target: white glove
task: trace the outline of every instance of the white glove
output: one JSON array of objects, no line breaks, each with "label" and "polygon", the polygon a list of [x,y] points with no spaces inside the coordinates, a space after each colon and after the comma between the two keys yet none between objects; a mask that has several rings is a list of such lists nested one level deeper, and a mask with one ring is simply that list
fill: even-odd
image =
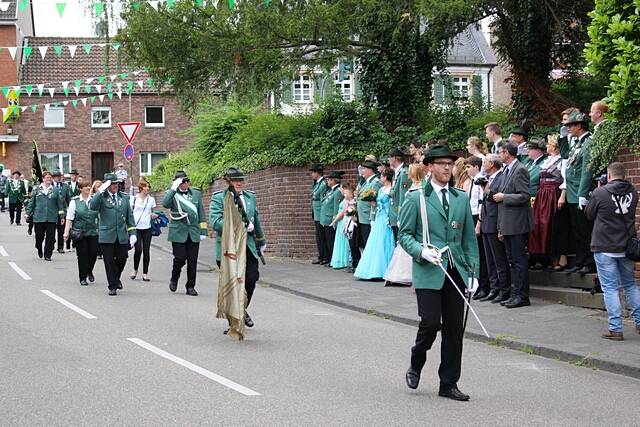
[{"label": "white glove", "polygon": [[253,223],[251,222],[250,221],[247,227],[247,232],[253,232],[255,228]]},{"label": "white glove", "polygon": [[136,235],[133,235],[129,236],[129,245],[130,247],[134,247],[137,241],[137,237]]},{"label": "white glove", "polygon": [[177,191],[179,186],[183,183],[182,182],[183,178],[178,178],[174,180],[171,187],[172,190]]},{"label": "white glove", "polygon": [[106,180],[99,188],[98,191],[101,193],[107,190],[110,185],[111,185],[111,181],[110,180]]},{"label": "white glove", "polygon": [[201,235],[199,236],[200,240],[200,241],[204,241],[207,237],[206,235]]},{"label": "white glove", "polygon": [[586,198],[584,197],[579,197],[578,204],[579,209],[582,210],[586,207],[586,206],[588,202]]},{"label": "white glove", "polygon": [[267,245],[266,243],[261,246],[260,245],[259,251],[260,249],[260,253],[264,254],[265,250],[266,252]]},{"label": "white glove", "polygon": [[472,295],[474,295],[477,290],[479,286],[479,283],[477,278],[473,278],[469,277],[468,282],[467,292]]},{"label": "white glove", "polygon": [[425,260],[435,265],[439,265],[442,263],[442,259],[441,254],[437,249],[433,248],[424,248],[421,253],[421,257]]}]

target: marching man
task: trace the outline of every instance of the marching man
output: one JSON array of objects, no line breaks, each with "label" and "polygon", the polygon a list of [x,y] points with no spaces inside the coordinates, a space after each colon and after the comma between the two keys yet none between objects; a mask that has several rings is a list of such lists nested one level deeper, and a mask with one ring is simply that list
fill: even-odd
[{"label": "marching man", "polygon": [[448,186],[455,158],[447,145],[433,145],[425,155],[423,162],[431,174],[431,180],[423,184],[423,189],[410,190],[400,212],[399,243],[413,258],[413,278],[420,320],[415,345],[412,349],[410,366],[406,374],[406,382],[409,388],[416,389],[419,383],[421,372],[426,362],[426,353],[431,347],[439,330],[442,334],[439,396],[466,402],[470,397],[459,390],[457,386],[461,370],[462,343],[464,330],[463,321],[465,304],[464,291],[474,293],[478,285],[479,261],[478,250],[469,200],[466,193]]}]

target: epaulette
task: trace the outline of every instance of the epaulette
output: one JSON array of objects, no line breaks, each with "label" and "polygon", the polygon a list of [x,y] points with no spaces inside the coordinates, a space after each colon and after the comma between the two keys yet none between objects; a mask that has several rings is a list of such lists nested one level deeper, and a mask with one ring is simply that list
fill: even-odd
[{"label": "epaulette", "polygon": [[[449,190],[452,195],[456,197],[458,196],[458,193],[462,193],[465,190],[454,187],[450,187]],[[466,195],[466,192],[465,193]]]},{"label": "epaulette", "polygon": [[419,190],[421,189],[419,188],[413,188],[411,189],[407,190],[410,192],[420,191]]},{"label": "epaulette", "polygon": [[72,200],[78,200],[80,199],[80,195],[72,197]]},{"label": "epaulette", "polygon": [[242,190],[248,193],[254,194],[254,195],[256,194],[255,191],[247,190]]},{"label": "epaulette", "polygon": [[224,190],[220,190],[213,192],[212,195],[214,195],[222,193]]}]

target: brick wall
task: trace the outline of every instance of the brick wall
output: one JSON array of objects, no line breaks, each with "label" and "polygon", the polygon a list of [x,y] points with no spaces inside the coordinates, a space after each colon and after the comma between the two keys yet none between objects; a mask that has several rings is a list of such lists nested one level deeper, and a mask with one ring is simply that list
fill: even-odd
[{"label": "brick wall", "polygon": [[[16,60],[12,60],[7,48],[0,52],[0,86],[12,86],[17,84],[17,68],[16,61],[20,56],[16,52]],[[0,163],[3,163],[7,169],[15,169],[18,157],[18,148],[16,143],[4,143],[5,157],[0,152]],[[13,25],[0,25],[0,46],[16,46],[16,27]],[[7,107],[7,101],[5,97],[0,95],[0,107]],[[0,119],[0,133],[6,134],[7,125],[2,124]]]}]

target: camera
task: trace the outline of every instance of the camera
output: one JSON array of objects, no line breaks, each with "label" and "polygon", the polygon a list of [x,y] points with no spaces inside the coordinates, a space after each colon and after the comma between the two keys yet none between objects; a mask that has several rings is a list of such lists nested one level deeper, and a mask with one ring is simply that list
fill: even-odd
[{"label": "camera", "polygon": [[474,184],[477,185],[484,187],[488,182],[487,178],[484,176],[480,176],[474,180]]},{"label": "camera", "polygon": [[606,185],[608,182],[607,178],[607,174],[601,174],[597,179],[598,183],[602,186]]}]

